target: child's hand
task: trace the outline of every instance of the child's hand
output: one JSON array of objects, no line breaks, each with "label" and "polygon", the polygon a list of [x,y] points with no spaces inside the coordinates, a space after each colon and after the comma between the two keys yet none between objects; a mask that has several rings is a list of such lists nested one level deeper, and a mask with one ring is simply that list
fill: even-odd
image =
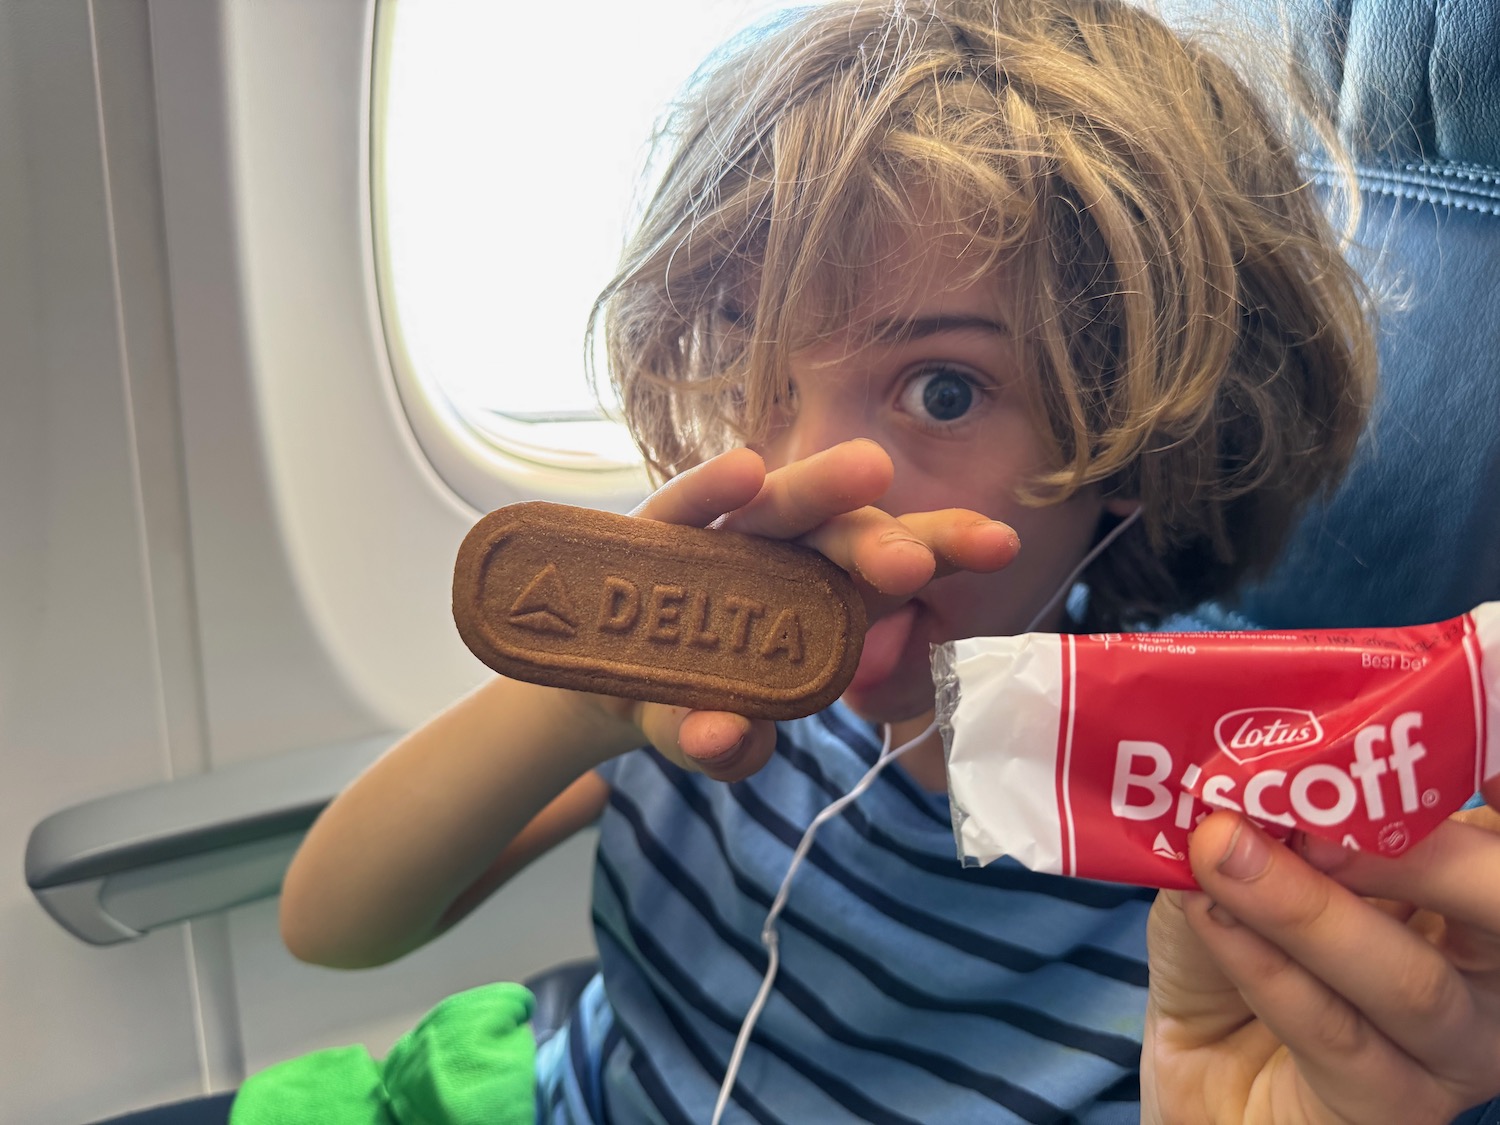
[{"label": "child's hand", "polygon": [[[894,469],[889,457],[876,442],[861,439],[842,443],[769,473],[759,455],[747,448],[730,451],[670,480],[632,514],[677,524],[718,527],[777,539],[796,539],[814,547],[852,574],[865,597],[871,620],[891,611],[936,577],[962,570],[999,570],[1015,556],[1019,544],[1012,529],[972,511],[955,509],[895,517],[873,506],[890,488]],[[774,725],[722,712],[699,712],[656,704],[633,704],[633,719],[653,745],[678,763],[726,782],[746,777],[763,766],[774,750]]]},{"label": "child's hand", "polygon": [[1235,814],[1216,812],[1194,831],[1191,847],[1192,868],[1205,893],[1162,893],[1152,911],[1150,931],[1151,991],[1142,1064],[1143,1121],[1164,1123],[1230,1122],[1440,1125],[1500,1092],[1500,815],[1486,809],[1457,815],[1398,860],[1355,854],[1313,840],[1303,856],[1268,840]]}]

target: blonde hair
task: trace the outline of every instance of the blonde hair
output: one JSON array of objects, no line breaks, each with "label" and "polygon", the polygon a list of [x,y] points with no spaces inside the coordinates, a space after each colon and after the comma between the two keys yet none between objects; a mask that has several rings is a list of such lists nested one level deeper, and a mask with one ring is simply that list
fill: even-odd
[{"label": "blonde hair", "polygon": [[789,355],[831,334],[870,327],[860,297],[878,276],[889,230],[917,224],[964,238],[978,278],[1005,269],[1007,313],[1024,349],[1037,423],[1051,454],[1048,469],[1022,491],[1028,503],[1060,501],[1090,483],[1141,502],[1143,519],[1088,571],[1090,628],[1149,620],[1231,590],[1247,571],[1269,565],[1299,507],[1346,469],[1368,408],[1375,361],[1362,290],[1279,121],[1229,63],[1135,7],[1113,0],[885,0],[806,8],[729,46],[696,75],[661,132],[670,158],[617,275],[596,303],[591,333],[603,328],[612,378],[643,454],[658,473],[671,475],[734,443],[755,440],[786,385]]}]

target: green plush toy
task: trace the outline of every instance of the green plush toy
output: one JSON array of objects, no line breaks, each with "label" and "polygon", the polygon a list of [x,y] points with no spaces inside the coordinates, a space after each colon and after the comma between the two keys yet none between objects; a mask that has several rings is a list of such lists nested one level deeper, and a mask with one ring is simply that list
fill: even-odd
[{"label": "green plush toy", "polygon": [[320,1051],[279,1063],[248,1078],[232,1105],[230,1125],[531,1125],[535,1118],[535,1040],[528,1022],[534,1007],[534,996],[519,984],[497,983],[461,992],[442,1001],[394,1045],[384,1061],[378,1062],[362,1047],[342,1047]]}]

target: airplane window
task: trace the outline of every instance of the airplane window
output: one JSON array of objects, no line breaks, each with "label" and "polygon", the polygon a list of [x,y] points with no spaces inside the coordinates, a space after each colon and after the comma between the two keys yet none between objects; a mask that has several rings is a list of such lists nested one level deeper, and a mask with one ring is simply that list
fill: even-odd
[{"label": "airplane window", "polygon": [[713,47],[738,30],[794,4],[790,0],[602,0],[571,8],[564,20],[546,5],[497,4],[490,0],[384,0],[378,12],[373,141],[376,258],[392,360],[402,377],[452,406],[445,412],[505,451],[531,462],[578,468],[614,468],[639,461],[611,402],[601,411],[586,379],[583,336],[591,301],[612,273],[632,208],[643,192],[641,174],[652,124],[682,81]]}]

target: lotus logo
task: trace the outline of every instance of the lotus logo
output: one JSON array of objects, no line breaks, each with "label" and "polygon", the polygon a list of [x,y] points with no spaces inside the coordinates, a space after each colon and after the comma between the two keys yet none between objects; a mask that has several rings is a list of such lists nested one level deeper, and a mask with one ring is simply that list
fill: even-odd
[{"label": "lotus logo", "polygon": [[1233,710],[1219,718],[1214,727],[1215,739],[1221,751],[1236,762],[1245,765],[1280,752],[1300,749],[1318,744],[1325,735],[1314,713],[1299,709],[1272,707]]}]

